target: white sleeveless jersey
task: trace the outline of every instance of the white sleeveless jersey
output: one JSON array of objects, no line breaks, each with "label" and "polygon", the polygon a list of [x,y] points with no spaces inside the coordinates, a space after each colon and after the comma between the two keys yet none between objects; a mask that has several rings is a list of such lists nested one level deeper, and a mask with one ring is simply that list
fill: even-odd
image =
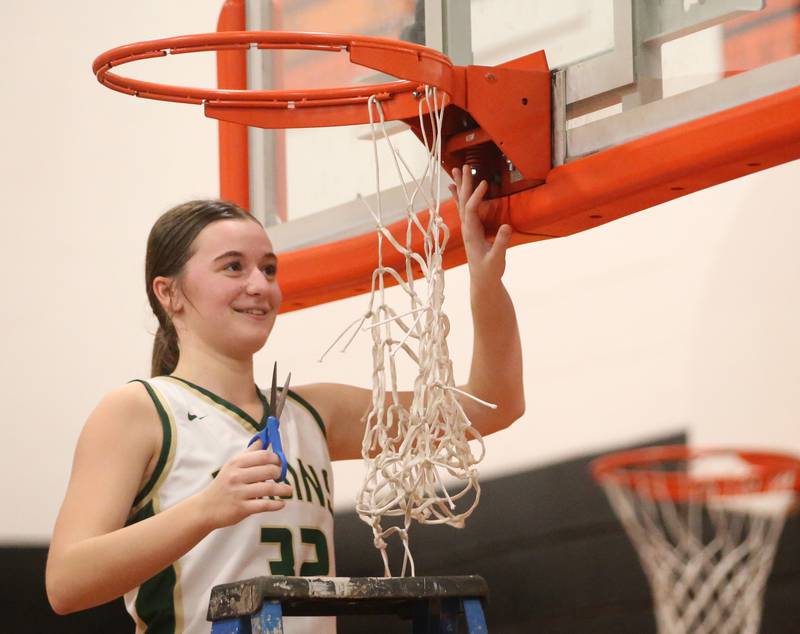
[{"label": "white sleeveless jersey", "polygon": [[[323,422],[312,406],[290,390],[280,420],[280,433],[288,464],[287,479],[295,491],[282,510],[251,515],[233,526],[215,530],[171,566],[125,595],[126,606],[136,623],[136,631],[151,634],[209,634],[212,625],[206,619],[211,588],[216,585],[267,575],[335,576],[332,503],[333,491],[332,472]],[[135,500],[128,524],[140,521],[164,510],[205,488],[227,460],[245,449],[249,440],[263,425],[229,402],[204,389],[174,377],[157,377],[143,382],[160,416],[163,432],[163,445],[155,471]],[[283,620],[286,634],[326,634],[335,632],[335,619],[331,617],[288,617]],[[267,397],[259,393],[266,406]]]}]

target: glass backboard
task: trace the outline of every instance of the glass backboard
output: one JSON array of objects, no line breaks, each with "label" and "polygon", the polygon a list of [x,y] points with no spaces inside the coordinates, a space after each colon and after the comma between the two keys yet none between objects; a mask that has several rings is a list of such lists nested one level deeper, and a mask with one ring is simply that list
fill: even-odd
[{"label": "glass backboard", "polygon": [[[546,53],[553,79],[553,167],[559,167],[646,136],[798,86],[800,73],[800,0],[540,0],[305,0],[301,1],[247,0],[247,30],[321,31],[387,37],[419,43],[446,52],[457,65],[496,65],[542,49]],[[373,221],[357,198],[375,196],[372,145],[367,125],[270,131],[249,129],[249,173],[251,210],[269,225],[278,250],[293,250],[371,231]],[[345,56],[305,51],[248,52],[248,85],[252,88],[315,88],[384,81],[386,77],[348,62]],[[389,125],[393,141],[412,167],[423,167],[427,156],[414,135],[401,122]],[[382,183],[386,202],[400,197],[389,173]]]}]

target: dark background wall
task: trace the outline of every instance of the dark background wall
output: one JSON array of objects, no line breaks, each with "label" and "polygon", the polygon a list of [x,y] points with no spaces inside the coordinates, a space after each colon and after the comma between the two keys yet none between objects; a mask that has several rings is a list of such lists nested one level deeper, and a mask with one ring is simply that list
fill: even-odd
[{"label": "dark background wall", "polygon": [[[552,634],[647,634],[655,632],[649,589],[636,555],[602,493],[589,477],[588,464],[594,456],[583,457],[482,483],[482,502],[463,530],[446,527],[413,527],[412,547],[419,575],[481,574],[488,582],[490,593],[486,616],[491,632],[503,634],[543,633]],[[0,550],[0,608],[4,614],[2,632],[132,632],[132,625],[120,601],[75,615],[60,617],[52,613],[46,601],[43,582],[46,547],[7,547]],[[795,515],[786,525],[767,592],[762,634],[787,634],[800,629],[800,523]],[[371,531],[353,512],[336,515],[336,547],[339,576],[373,576],[382,574],[381,558],[371,546]],[[410,632],[410,625],[394,616],[339,617],[341,634]],[[684,436],[657,439],[656,443],[686,442]],[[390,555],[393,563],[402,560],[397,548]]]}]

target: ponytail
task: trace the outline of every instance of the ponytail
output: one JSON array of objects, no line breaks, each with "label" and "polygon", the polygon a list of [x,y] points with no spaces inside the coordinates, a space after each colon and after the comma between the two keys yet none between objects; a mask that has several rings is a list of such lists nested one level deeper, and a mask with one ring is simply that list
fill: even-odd
[{"label": "ponytail", "polygon": [[167,375],[172,373],[177,365],[179,354],[178,338],[173,323],[167,319],[167,323],[166,328],[160,324],[156,333],[153,345],[151,365],[151,377]]}]

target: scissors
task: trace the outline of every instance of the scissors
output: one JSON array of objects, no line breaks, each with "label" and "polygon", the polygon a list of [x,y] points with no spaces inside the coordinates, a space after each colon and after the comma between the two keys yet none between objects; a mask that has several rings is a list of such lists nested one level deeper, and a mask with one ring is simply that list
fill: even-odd
[{"label": "scissors", "polygon": [[275,363],[272,380],[267,420],[263,429],[249,440],[248,447],[260,439],[264,450],[272,444],[273,451],[279,458],[281,462],[281,470],[276,482],[286,482],[287,460],[283,449],[279,430],[280,426],[279,420],[287,395],[291,377],[290,372],[278,398],[277,391],[277,363]]}]

